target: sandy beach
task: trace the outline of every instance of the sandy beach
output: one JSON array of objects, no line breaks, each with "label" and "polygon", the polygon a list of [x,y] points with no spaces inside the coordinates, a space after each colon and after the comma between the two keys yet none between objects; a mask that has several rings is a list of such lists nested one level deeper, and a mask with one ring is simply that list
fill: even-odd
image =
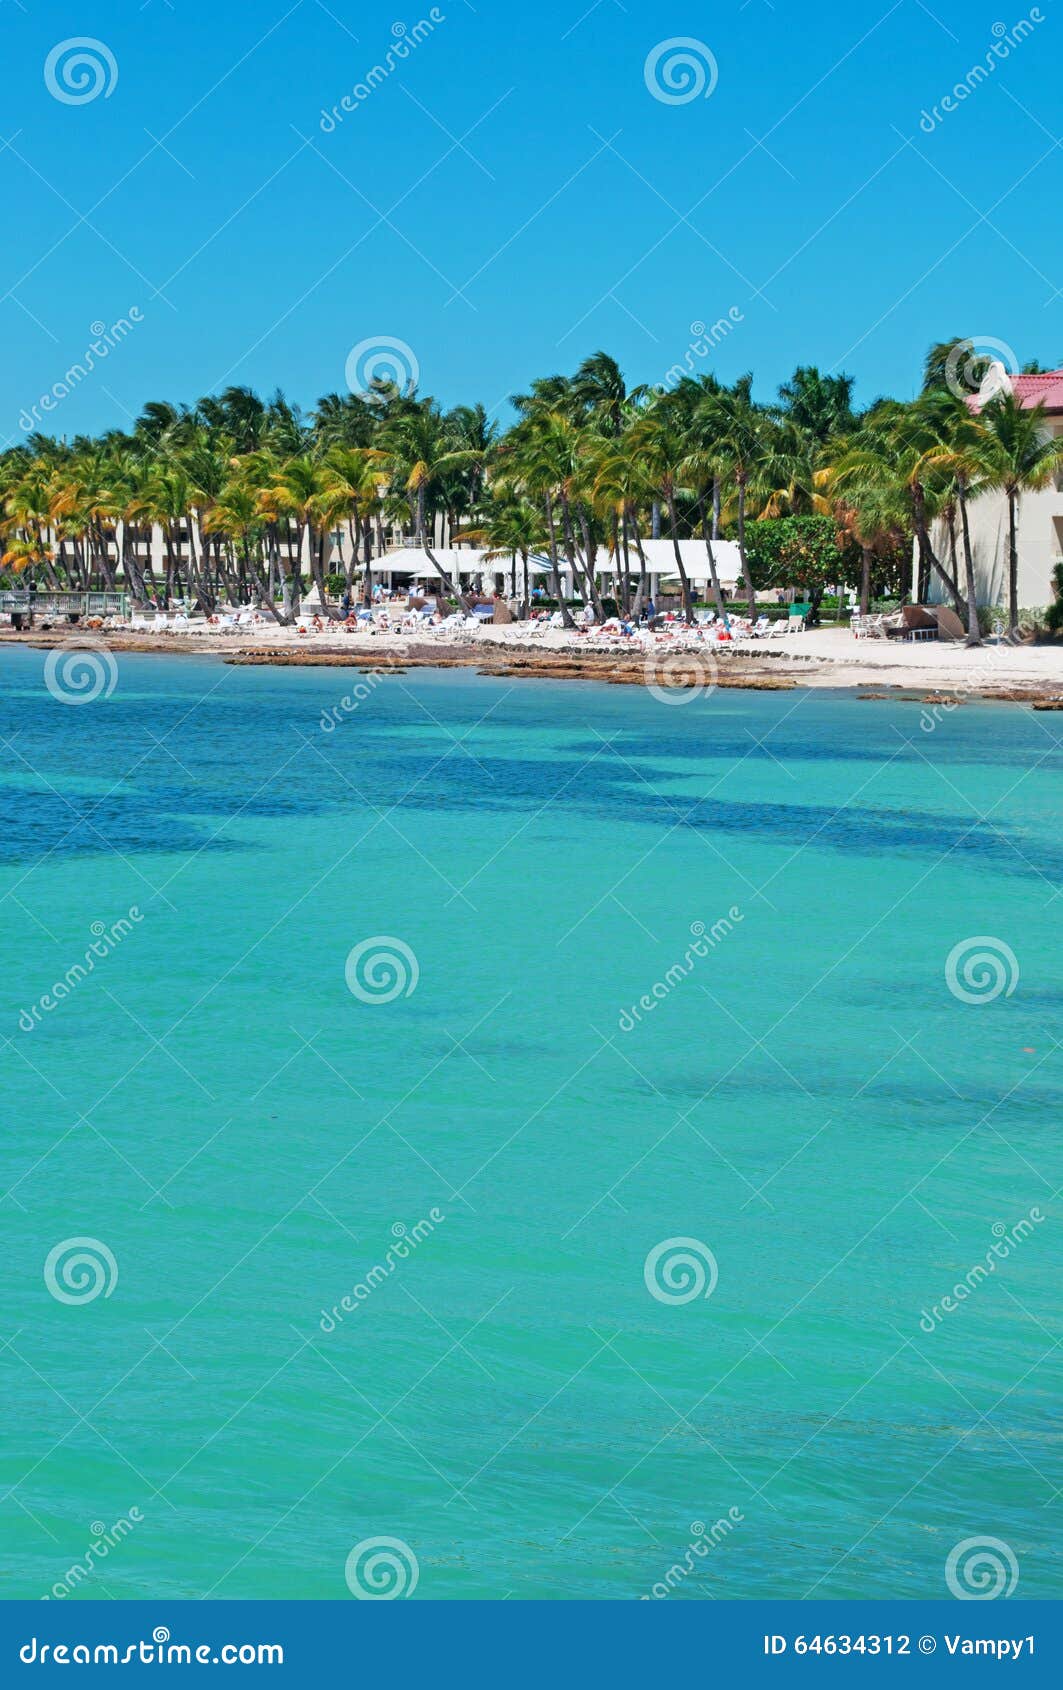
[{"label": "sandy beach", "polygon": [[447,635],[435,628],[348,631],[326,623],[319,633],[266,623],[236,630],[203,626],[164,632],[112,629],[104,631],[58,627],[0,633],[0,644],[46,647],[79,643],[102,643],[114,651],[216,654],[229,662],[255,665],[356,667],[477,667],[491,674],[681,687],[716,685],[771,690],[793,687],[873,689],[877,693],[913,692],[921,696],[1000,698],[1044,706],[1063,705],[1063,645],[987,645],[970,650],[960,644],[855,639],[847,628],[813,629],[780,638],[736,641],[731,648],[706,642],[686,643],[685,637],[640,635],[623,641],[551,627],[533,635],[528,624],[470,626]]}]

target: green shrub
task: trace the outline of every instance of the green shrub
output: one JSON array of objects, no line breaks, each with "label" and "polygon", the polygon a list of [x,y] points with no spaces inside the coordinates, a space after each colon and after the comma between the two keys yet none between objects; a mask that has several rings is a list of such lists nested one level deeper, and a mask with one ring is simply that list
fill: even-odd
[{"label": "green shrub", "polygon": [[1052,578],[1056,596],[1053,601],[1046,609],[1044,613],[1044,622],[1048,631],[1054,634],[1063,633],[1063,560],[1054,566]]},{"label": "green shrub", "polygon": [[[1044,638],[1046,634],[1063,631],[1063,604],[1058,600],[1046,607],[1020,607],[1018,618],[1020,637]],[[978,610],[979,628],[983,637],[992,637],[997,624],[1005,634],[1008,626],[1008,612],[1006,606],[1005,605],[980,606]]]}]

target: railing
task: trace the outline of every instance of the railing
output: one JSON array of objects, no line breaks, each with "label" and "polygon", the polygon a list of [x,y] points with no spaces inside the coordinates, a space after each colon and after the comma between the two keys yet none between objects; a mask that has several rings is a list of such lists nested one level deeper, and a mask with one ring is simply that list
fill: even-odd
[{"label": "railing", "polygon": [[42,590],[31,593],[28,589],[0,590],[0,613],[28,615],[68,615],[89,616],[124,615],[128,613],[129,595],[116,591],[99,591],[79,592]]}]

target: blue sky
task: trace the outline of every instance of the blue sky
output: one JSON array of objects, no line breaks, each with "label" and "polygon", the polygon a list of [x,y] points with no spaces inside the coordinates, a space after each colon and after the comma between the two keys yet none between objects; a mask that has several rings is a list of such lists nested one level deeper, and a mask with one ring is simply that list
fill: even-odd
[{"label": "blue sky", "polygon": [[[125,0],[0,0],[6,80],[2,123],[4,399],[0,424],[7,439],[23,438],[18,419],[83,355],[97,325],[138,312],[131,334],[61,402],[48,426],[59,434],[126,425],[146,398],[186,398],[242,381],[304,403],[344,386],[347,355],[358,342],[397,338],[413,350],[425,389],[448,404],[478,398],[495,407],[537,375],[571,368],[599,346],[615,353],[632,381],[659,381],[698,338],[690,325],[732,318],[710,358],[694,360],[729,379],[750,368],[765,399],[800,360],[855,373],[859,399],[913,392],[926,343],[956,332],[1002,341],[1022,359],[1063,362],[1060,120],[1053,95],[1063,33],[1054,0],[1027,9],[1022,0],[872,0],[721,0],[711,6],[643,0],[443,1],[418,43],[329,133],[320,116],[352,91],[431,8],[333,0]],[[109,94],[69,105],[48,91],[44,66],[53,47],[78,36],[102,41],[118,71],[100,65]],[[644,67],[655,47],[681,36],[696,41],[713,93],[672,105],[651,94]],[[1029,35],[938,122],[924,119],[1017,22],[1034,17]]]}]

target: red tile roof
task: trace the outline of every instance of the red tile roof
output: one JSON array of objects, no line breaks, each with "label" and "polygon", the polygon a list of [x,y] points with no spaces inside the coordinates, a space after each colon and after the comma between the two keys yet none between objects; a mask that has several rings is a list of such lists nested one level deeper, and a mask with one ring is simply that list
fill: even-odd
[{"label": "red tile roof", "polygon": [[[1063,369],[1035,374],[1019,374],[1008,377],[1012,391],[1024,409],[1029,409],[1041,403],[1048,412],[1063,412]],[[968,401],[974,411],[981,409],[977,395]]]}]

